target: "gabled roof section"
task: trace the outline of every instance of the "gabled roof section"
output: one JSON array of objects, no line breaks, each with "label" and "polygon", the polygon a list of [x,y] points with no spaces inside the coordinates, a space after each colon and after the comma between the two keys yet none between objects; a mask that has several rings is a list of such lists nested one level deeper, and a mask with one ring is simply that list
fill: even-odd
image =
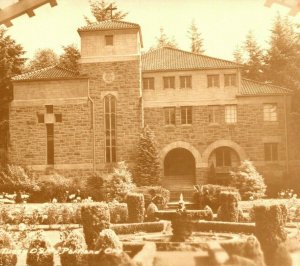
[{"label": "gabled roof section", "polygon": [[113,20],[108,20],[106,21],[98,22],[88,25],[82,27],[78,29],[78,32],[88,31],[105,30],[110,30],[129,29],[136,29],[140,30],[140,26],[137,24],[129,22]]},{"label": "gabled roof section", "polygon": [[155,71],[194,70],[199,69],[209,69],[232,68],[236,68],[241,67],[241,65],[233,62],[204,55],[201,55],[181,50],[174,48],[167,47],[163,47],[155,50],[150,51],[142,55],[142,71],[148,72]]},{"label": "gabled roof section", "polygon": [[273,84],[264,83],[243,78],[241,82],[241,91],[240,96],[255,96],[274,95],[283,95],[292,93],[292,91],[288,89],[279,86],[271,85]]},{"label": "gabled roof section", "polygon": [[14,81],[24,81],[41,80],[45,80],[66,79],[73,79],[84,78],[83,76],[79,76],[77,72],[55,65],[56,66],[52,66],[34,71],[25,73],[17,76],[15,76],[11,79]]}]

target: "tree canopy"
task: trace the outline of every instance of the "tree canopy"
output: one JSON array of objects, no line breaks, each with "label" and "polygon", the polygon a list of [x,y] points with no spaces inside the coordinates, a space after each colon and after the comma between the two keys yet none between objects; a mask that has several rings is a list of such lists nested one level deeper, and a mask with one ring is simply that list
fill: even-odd
[{"label": "tree canopy", "polygon": [[157,38],[156,36],[156,42],[155,44],[150,50],[161,48],[163,47],[178,48],[178,46],[173,36],[172,38],[171,38],[167,36],[167,34],[165,32],[163,27],[161,27],[160,30],[160,34]]},{"label": "tree canopy", "polygon": [[58,55],[51,49],[47,48],[45,49],[40,49],[36,51],[32,59],[29,61],[28,68],[29,71],[33,71],[37,70],[58,64],[59,60]]},{"label": "tree canopy", "polygon": [[11,76],[17,75],[21,73],[25,60],[22,56],[24,55],[24,51],[22,46],[18,44],[8,35],[6,35],[6,31],[4,29],[0,29],[0,102],[10,100],[11,98],[12,87],[11,82]]},{"label": "tree canopy", "polygon": [[77,72],[79,70],[79,66],[78,61],[80,58],[80,53],[78,49],[75,45],[71,44],[72,45],[64,46],[63,47],[64,52],[59,58],[59,65],[67,69],[72,70]]},{"label": "tree canopy", "polygon": [[191,52],[198,54],[203,54],[205,51],[203,47],[203,38],[201,37],[201,33],[199,33],[199,31],[196,25],[194,19],[191,24],[189,29],[188,30],[188,36],[191,42],[190,48],[191,46]]},{"label": "tree canopy", "polygon": [[118,9],[116,3],[114,2],[108,2],[104,0],[98,1],[100,0],[89,0],[90,8],[93,18],[92,20],[86,16],[84,17],[88,25],[94,23],[93,19],[97,20],[94,22],[99,22],[109,20],[121,20],[125,18],[126,17],[128,13],[127,12],[119,11],[115,11]]}]

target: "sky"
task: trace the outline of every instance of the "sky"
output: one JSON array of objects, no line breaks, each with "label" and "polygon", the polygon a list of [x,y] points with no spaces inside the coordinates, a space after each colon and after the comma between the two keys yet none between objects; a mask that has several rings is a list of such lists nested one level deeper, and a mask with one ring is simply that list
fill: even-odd
[{"label": "sky", "polygon": [[[160,28],[163,27],[167,35],[175,38],[180,49],[190,50],[190,42],[188,38],[187,31],[193,19],[202,35],[204,42],[205,55],[231,60],[234,49],[243,43],[249,30],[252,30],[261,47],[266,48],[271,26],[277,13],[286,16],[290,9],[274,3],[270,8],[264,6],[265,0],[116,0],[117,8],[130,14],[123,20],[140,24],[141,26],[145,51],[154,45],[156,37],[159,36]],[[62,54],[62,46],[74,44],[80,49],[80,41],[77,29],[85,24],[84,15],[91,16],[88,0],[57,0],[58,5],[52,8],[47,4],[35,10],[36,16],[31,18],[25,15],[13,20],[14,26],[8,28],[7,33],[23,46],[28,58],[32,57],[35,51],[40,48],[52,48],[57,54]],[[17,0],[0,0],[0,8],[15,2]],[[290,17],[293,22],[300,23],[300,11],[296,16]]]}]

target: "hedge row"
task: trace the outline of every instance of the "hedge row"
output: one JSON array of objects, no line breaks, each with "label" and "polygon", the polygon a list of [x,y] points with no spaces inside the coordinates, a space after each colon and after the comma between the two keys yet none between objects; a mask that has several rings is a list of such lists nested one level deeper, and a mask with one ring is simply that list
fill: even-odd
[{"label": "hedge row", "polygon": [[234,223],[230,222],[210,221],[196,221],[198,222],[193,222],[193,230],[196,231],[203,231],[210,232],[208,231],[219,232],[225,232],[240,233],[251,234],[255,233],[255,224],[253,223]]},{"label": "hedge row", "polygon": [[[32,208],[31,204],[26,204],[14,205],[14,209],[9,205],[0,205],[0,224],[18,225],[21,223],[33,225],[37,225],[41,224],[45,225],[52,224],[81,224],[81,207],[89,205],[94,206],[103,203],[99,202],[94,202],[90,203],[78,203],[74,204],[70,203],[56,203],[42,204],[37,208]],[[126,203],[110,202],[108,206],[110,211],[111,221],[113,223],[126,223],[128,218],[128,209]]]},{"label": "hedge row", "polygon": [[151,222],[139,223],[119,224],[113,224],[109,227],[113,230],[117,233],[115,234],[132,234],[140,232],[150,233],[155,232],[161,232],[165,230],[166,226],[167,226],[166,221],[159,221],[157,222]]},{"label": "hedge row", "polygon": [[[188,218],[192,220],[206,220],[211,221],[213,218],[213,214],[211,210],[209,209],[205,209],[207,210],[188,210],[186,211],[187,215],[187,219]],[[177,215],[176,211],[172,210],[171,211],[165,210],[163,211],[158,211],[155,213],[155,217],[159,218],[161,220],[172,220],[176,218],[177,216]]]}]

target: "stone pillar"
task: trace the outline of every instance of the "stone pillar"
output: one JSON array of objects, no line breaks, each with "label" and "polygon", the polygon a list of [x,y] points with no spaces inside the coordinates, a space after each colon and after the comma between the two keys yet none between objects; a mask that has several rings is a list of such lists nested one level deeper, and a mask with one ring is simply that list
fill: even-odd
[{"label": "stone pillar", "polygon": [[197,185],[202,185],[207,183],[208,172],[208,168],[206,167],[198,167],[200,168],[196,168],[195,179],[197,180],[195,180]]}]

